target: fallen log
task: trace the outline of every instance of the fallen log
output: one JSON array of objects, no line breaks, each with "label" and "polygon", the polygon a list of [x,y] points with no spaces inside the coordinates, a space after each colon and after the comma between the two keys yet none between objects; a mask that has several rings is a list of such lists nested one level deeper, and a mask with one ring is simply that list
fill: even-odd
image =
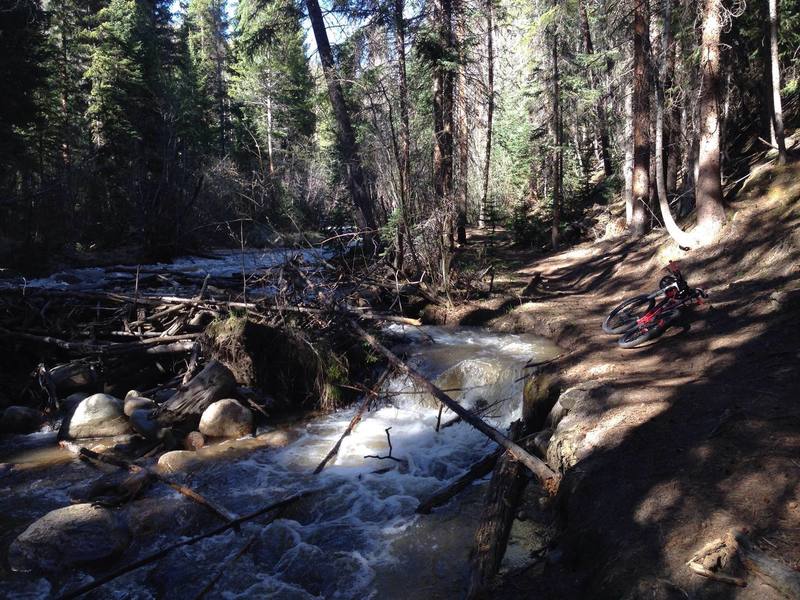
[{"label": "fallen log", "polygon": [[95,461],[104,463],[136,473],[144,472],[150,477],[168,486],[177,491],[191,500],[203,506],[220,518],[226,522],[232,522],[236,517],[228,511],[212,502],[197,492],[186,486],[174,482],[155,471],[129,462],[124,460],[100,454],[83,447],[79,449],[79,455]]},{"label": "fallen log", "polygon": [[[178,548],[193,544],[204,539],[218,535],[230,529],[237,527],[243,523],[254,519],[267,513],[285,508],[295,502],[320,490],[309,490],[291,496],[228,522],[199,535],[173,543],[163,548],[145,556],[138,560],[119,568],[84,585],[67,592],[59,597],[59,600],[69,600],[101,587],[119,577],[156,561]],[[277,514],[270,519],[277,518]]]},{"label": "fallen log", "polygon": [[215,401],[228,397],[235,391],[236,381],[230,370],[219,361],[213,360],[184,387],[179,390],[156,410],[154,415],[159,424],[163,427],[179,425],[195,429],[204,410]]},{"label": "fallen log", "polygon": [[[504,453],[498,460],[493,472],[479,526],[476,531],[473,548],[470,558],[470,580],[467,595],[468,599],[481,598],[490,580],[498,571],[504,555],[516,512],[526,481],[523,475],[522,465],[511,457],[508,453]],[[522,425],[519,421],[512,424],[511,435],[516,438],[522,430]]]},{"label": "fallen log", "polygon": [[375,337],[364,330],[349,314],[349,321],[352,328],[374,349],[387,358],[390,364],[403,373],[407,375],[426,391],[449,408],[466,422],[497,443],[507,450],[512,457],[527,467],[550,493],[555,493],[560,479],[559,475],[541,460],[532,455],[527,451],[463,407],[438,388],[420,373],[408,365],[395,354],[379,342]]},{"label": "fallen log", "polygon": [[494,468],[503,451],[500,448],[475,463],[464,473],[448,484],[438,490],[425,499],[421,501],[416,510],[417,514],[430,514],[432,509],[443,505],[472,483],[490,473]]}]

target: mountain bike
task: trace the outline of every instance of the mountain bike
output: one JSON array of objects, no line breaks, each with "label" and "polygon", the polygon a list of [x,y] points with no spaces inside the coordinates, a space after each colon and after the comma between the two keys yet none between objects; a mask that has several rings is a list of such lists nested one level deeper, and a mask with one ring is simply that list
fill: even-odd
[{"label": "mountain bike", "polygon": [[616,307],[603,322],[603,331],[610,334],[623,334],[617,342],[623,348],[633,348],[662,334],[678,317],[683,307],[690,304],[702,304],[707,295],[705,290],[689,286],[676,263],[671,261],[665,269],[669,274],[661,279],[658,290],[650,294],[642,294],[626,300]]}]

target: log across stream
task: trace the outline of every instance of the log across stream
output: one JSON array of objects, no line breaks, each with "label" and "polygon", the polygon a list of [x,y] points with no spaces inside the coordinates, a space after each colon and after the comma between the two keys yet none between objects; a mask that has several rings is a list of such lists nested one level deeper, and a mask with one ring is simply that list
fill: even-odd
[{"label": "log across stream", "polygon": [[[173,476],[237,516],[311,488],[321,490],[289,506],[266,526],[258,520],[175,551],[158,561],[106,584],[98,597],[116,596],[194,598],[219,574],[216,591],[224,590],[230,598],[282,597],[407,598],[452,597],[462,595],[467,587],[468,557],[483,502],[483,485],[472,485],[447,505],[423,516],[414,513],[420,501],[496,449],[496,445],[464,422],[435,430],[440,418],[437,403],[402,375],[390,375],[382,386],[380,401],[368,410],[320,475],[312,473],[351,421],[358,406],[198,451],[195,463],[183,466]],[[558,349],[546,340],[532,336],[502,335],[478,329],[409,328],[391,325],[390,332],[413,366],[468,408],[486,407],[484,420],[503,431],[521,412],[523,367],[527,361],[554,357]],[[68,505],[73,490],[99,476],[92,468],[77,461],[64,463],[64,454],[32,454],[26,449],[27,463],[0,474],[4,511],[1,543],[6,549],[11,532],[55,508]],[[167,486],[155,486],[142,498],[116,512],[127,525],[129,544],[113,566],[129,563],[172,542],[220,524],[205,512],[194,522],[183,508],[165,521],[153,507],[153,499],[165,506],[184,507],[188,502]],[[46,598],[88,582],[88,575],[73,574],[53,578],[53,584],[35,577],[3,573],[12,590]],[[0,448],[0,462],[19,463],[18,441],[6,440]],[[446,409],[441,416],[442,425],[454,418]],[[42,446],[52,442],[46,434],[38,433]],[[409,573],[414,573],[413,590],[408,584]],[[181,531],[182,520],[192,521]],[[391,460],[387,435],[391,436]]]}]

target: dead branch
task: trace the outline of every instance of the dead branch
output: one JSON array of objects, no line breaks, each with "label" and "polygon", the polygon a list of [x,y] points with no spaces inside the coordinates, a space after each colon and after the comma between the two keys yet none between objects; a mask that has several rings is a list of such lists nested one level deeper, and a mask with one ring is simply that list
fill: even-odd
[{"label": "dead branch", "polygon": [[420,502],[416,510],[417,514],[430,514],[432,509],[445,504],[473,482],[485,476],[491,472],[503,451],[501,448],[497,450],[476,462],[464,473]]}]

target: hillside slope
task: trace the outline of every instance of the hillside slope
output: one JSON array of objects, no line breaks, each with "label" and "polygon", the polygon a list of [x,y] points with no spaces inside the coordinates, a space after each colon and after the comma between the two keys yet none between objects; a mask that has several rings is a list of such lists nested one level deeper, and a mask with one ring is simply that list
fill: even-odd
[{"label": "hillside slope", "polygon": [[[500,330],[537,332],[557,340],[568,352],[560,364],[563,387],[580,386],[591,399],[592,411],[582,420],[578,434],[583,451],[576,465],[566,471],[559,507],[563,530],[544,560],[503,579],[496,596],[518,598],[521,590],[543,598],[780,598],[779,594],[754,578],[742,589],[693,575],[684,563],[701,547],[734,527],[745,527],[761,549],[795,569],[800,565],[800,315],[800,163],[782,167],[763,167],[754,171],[730,207],[728,224],[719,245],[685,253],[658,231],[637,242],[623,237],[588,243],[528,263],[508,274],[511,283],[506,296],[439,315],[450,323],[487,323]],[[599,327],[605,315],[625,297],[655,289],[669,259],[677,259],[690,284],[708,289],[711,297],[653,344],[636,350],[623,350]],[[519,296],[527,282],[526,297]]]}]

